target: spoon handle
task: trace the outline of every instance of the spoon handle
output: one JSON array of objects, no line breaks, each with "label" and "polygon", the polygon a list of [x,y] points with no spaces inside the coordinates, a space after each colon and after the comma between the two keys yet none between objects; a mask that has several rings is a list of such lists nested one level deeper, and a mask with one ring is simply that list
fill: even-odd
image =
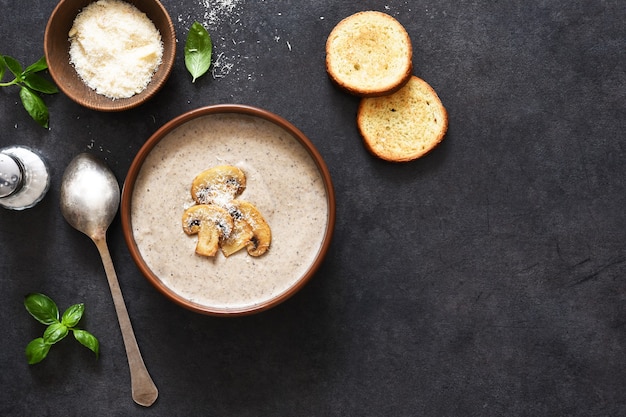
[{"label": "spoon handle", "polygon": [[100,253],[110,288],[122,335],[126,351],[130,371],[132,394],[133,399],[137,404],[148,407],[154,403],[158,396],[158,390],[146,368],[139,349],[130,320],[106,241],[105,237],[93,240]]}]

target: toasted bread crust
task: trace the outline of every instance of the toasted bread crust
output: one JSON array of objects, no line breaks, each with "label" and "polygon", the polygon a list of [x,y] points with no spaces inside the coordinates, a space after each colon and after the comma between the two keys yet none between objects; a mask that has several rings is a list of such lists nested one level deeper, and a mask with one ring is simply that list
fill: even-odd
[{"label": "toasted bread crust", "polygon": [[326,69],[329,76],[334,83],[349,93],[361,97],[374,97],[390,94],[400,89],[410,78],[412,74],[412,47],[410,38],[406,30],[396,19],[389,15],[378,11],[362,11],[347,17],[338,23],[329,35],[326,44]]},{"label": "toasted bread crust", "polygon": [[412,76],[405,86],[393,94],[381,97],[363,98],[360,103],[357,114],[357,125],[367,149],[374,155],[385,160],[395,162],[407,162],[421,157],[429,152],[439,144],[444,137],[448,127],[448,117],[447,112],[435,91],[429,84],[416,76]]}]

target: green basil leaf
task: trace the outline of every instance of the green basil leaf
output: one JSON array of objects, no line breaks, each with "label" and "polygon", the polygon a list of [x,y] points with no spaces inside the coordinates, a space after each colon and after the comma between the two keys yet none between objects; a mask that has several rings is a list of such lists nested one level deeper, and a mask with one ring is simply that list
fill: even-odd
[{"label": "green basil leaf", "polygon": [[38,338],[31,341],[27,346],[25,351],[28,362],[30,365],[38,363],[42,361],[47,355],[50,349],[50,345],[45,343],[43,338]]},{"label": "green basil leaf", "polygon": [[51,345],[56,343],[66,337],[69,331],[66,325],[59,322],[52,324],[48,326],[44,332],[43,338],[46,343]]},{"label": "green basil leaf", "polygon": [[24,303],[27,310],[33,317],[41,323],[47,325],[58,322],[59,314],[58,308],[54,301],[45,295],[38,293],[31,293],[26,296]]},{"label": "green basil leaf", "polygon": [[27,86],[31,89],[42,93],[49,94],[53,94],[58,93],[59,90],[57,89],[56,85],[44,78],[38,74],[34,73],[30,73],[25,75],[23,82]]},{"label": "green basil leaf", "polygon": [[0,82],[1,82],[3,78],[6,71],[7,65],[4,59],[4,56],[0,55]]},{"label": "green basil leaf", "polygon": [[86,330],[76,329],[73,332],[75,339],[84,346],[88,348],[95,353],[97,359],[99,355],[99,342],[97,338]]},{"label": "green basil leaf", "polygon": [[22,67],[20,63],[12,57],[5,55],[4,60],[6,64],[8,69],[12,72],[15,77],[21,81],[22,77]]},{"label": "green basil leaf", "polygon": [[48,108],[40,97],[34,92],[27,87],[21,87],[20,92],[20,96],[23,106],[32,118],[44,128],[48,128],[49,116]]},{"label": "green basil leaf", "polygon": [[23,72],[24,76],[25,75],[37,72],[44,70],[48,68],[47,62],[45,56],[43,56],[36,62],[26,68]]},{"label": "green basil leaf", "polygon": [[61,323],[68,327],[75,327],[81,319],[83,315],[84,311],[84,303],[79,303],[81,304],[76,304],[69,307],[63,314],[61,319]]},{"label": "green basil leaf", "polygon": [[212,41],[208,32],[203,25],[196,21],[192,25],[188,33],[184,49],[185,63],[186,67],[192,76],[193,77],[192,82],[207,72],[211,64],[212,46]]}]

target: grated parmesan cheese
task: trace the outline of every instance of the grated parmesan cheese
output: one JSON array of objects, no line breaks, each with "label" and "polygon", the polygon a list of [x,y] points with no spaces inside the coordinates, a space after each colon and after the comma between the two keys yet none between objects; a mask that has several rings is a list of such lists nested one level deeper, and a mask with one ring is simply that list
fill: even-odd
[{"label": "grated parmesan cheese", "polygon": [[77,16],[69,33],[70,47],[70,61],[83,81],[99,94],[115,99],[132,97],[145,89],[161,62],[163,51],[163,47],[160,34],[151,20],[134,6],[121,0],[98,0],[84,8]]}]

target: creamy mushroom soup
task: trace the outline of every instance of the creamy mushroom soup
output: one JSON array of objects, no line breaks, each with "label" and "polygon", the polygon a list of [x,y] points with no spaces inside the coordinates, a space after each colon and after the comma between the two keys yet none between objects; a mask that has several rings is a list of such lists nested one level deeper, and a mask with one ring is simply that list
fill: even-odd
[{"label": "creamy mushroom soup", "polygon": [[[137,247],[148,267],[167,287],[180,296],[201,305],[217,309],[242,308],[252,307],[285,293],[304,275],[321,248],[329,216],[327,195],[322,175],[306,149],[287,131],[259,117],[235,114],[213,114],[197,118],[178,127],[157,143],[146,158],[137,177],[132,195],[131,214],[132,230]],[[190,194],[191,182],[196,175],[207,168],[223,164],[235,165],[243,170],[247,178],[246,190],[237,198],[255,204],[270,225],[272,233],[271,247],[267,253],[256,259],[243,250],[226,258],[221,252],[212,258],[194,254],[197,237],[185,235],[182,228],[182,215],[187,208],[194,204]]]}]

